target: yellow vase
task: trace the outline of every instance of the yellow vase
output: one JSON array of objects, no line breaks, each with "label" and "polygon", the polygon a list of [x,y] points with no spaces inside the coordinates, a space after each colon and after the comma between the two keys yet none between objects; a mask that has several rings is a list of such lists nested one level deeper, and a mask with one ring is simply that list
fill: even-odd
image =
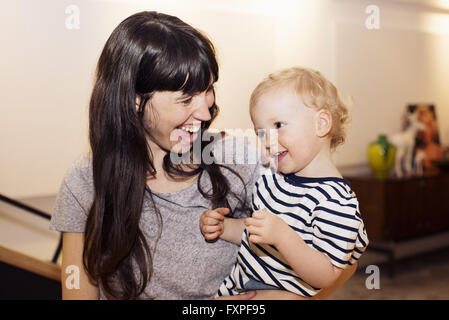
[{"label": "yellow vase", "polygon": [[380,179],[387,179],[390,171],[395,161],[396,149],[393,145],[389,143],[385,135],[379,135],[378,140],[370,144],[368,151],[368,158],[369,164],[373,172],[375,178]]}]

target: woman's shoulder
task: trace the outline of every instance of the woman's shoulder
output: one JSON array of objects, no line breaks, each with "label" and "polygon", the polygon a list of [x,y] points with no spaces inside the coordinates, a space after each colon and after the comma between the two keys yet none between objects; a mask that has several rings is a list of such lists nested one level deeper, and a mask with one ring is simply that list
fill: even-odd
[{"label": "woman's shoulder", "polygon": [[212,149],[213,153],[216,163],[227,165],[231,165],[254,166],[260,164],[260,151],[253,145],[248,137],[242,136],[230,135],[224,134],[226,135],[220,135],[213,143]]},{"label": "woman's shoulder", "polygon": [[212,149],[215,160],[215,162],[223,167],[222,172],[228,179],[230,184],[240,185],[239,177],[233,173],[237,173],[245,182],[247,186],[252,187],[259,176],[262,166],[260,150],[257,149],[248,137],[231,135],[226,135],[215,141]]},{"label": "woman's shoulder", "polygon": [[92,159],[91,155],[85,154],[76,159],[72,163],[67,170],[64,179],[64,183],[71,187],[77,189],[79,188],[86,189],[86,187],[93,187]]},{"label": "woman's shoulder", "polygon": [[52,218],[50,222],[50,229],[67,232],[83,232],[88,213],[93,200],[94,188],[93,184],[91,158],[89,155],[83,155],[74,161],[68,169],[61,184],[54,207]]}]

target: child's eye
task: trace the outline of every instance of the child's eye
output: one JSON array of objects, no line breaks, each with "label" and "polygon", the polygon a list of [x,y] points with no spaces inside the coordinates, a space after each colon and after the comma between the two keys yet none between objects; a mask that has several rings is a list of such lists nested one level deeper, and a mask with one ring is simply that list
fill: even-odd
[{"label": "child's eye", "polygon": [[275,128],[278,129],[279,129],[285,125],[284,123],[280,122],[275,122]]}]

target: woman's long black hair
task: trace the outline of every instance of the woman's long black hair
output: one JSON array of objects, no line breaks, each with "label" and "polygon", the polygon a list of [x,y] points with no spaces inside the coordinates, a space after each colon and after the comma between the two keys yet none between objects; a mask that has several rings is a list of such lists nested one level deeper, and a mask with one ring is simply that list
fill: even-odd
[{"label": "woman's long black hair", "polygon": [[[152,257],[150,248],[139,225],[146,189],[150,191],[146,185],[147,177],[155,174],[151,151],[147,142],[150,134],[144,121],[145,106],[155,91],[182,91],[188,94],[202,92],[218,79],[218,66],[213,45],[205,36],[176,17],[154,12],[142,12],[133,15],[121,22],[108,39],[98,61],[96,79],[90,102],[89,117],[89,136],[92,153],[93,176],[95,192],[94,199],[86,224],[83,257],[84,266],[92,281],[101,287],[109,298],[136,299],[142,294],[152,274]],[[164,170],[173,176],[182,177],[199,174],[198,185],[201,194],[211,200],[211,207],[229,207],[227,197],[230,193],[237,198],[244,209],[246,196],[241,199],[231,191],[230,187],[218,164],[200,164],[185,173],[182,168],[171,163],[169,153],[164,158]],[[204,171],[209,174],[213,189],[211,195],[202,190],[199,182]],[[215,104],[210,108],[211,120],[202,124],[202,130],[207,129],[218,113],[218,108]],[[154,227],[161,231],[161,217],[153,200],[153,205],[160,225]],[[139,108],[135,108],[137,95],[141,98]],[[237,172],[228,168],[242,180]],[[203,148],[210,142],[201,143]]]}]

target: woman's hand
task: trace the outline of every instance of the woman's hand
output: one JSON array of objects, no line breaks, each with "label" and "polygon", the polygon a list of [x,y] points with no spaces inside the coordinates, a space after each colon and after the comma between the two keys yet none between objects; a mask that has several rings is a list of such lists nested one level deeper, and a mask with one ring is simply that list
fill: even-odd
[{"label": "woman's hand", "polygon": [[283,290],[258,290],[256,296],[250,299],[253,300],[310,300],[310,298],[309,298],[295,294],[291,292]]},{"label": "woman's hand", "polygon": [[224,220],[225,216],[229,213],[229,208],[218,208],[213,210],[206,210],[202,215],[200,219],[200,229],[204,237],[208,241],[212,241],[216,239],[222,235],[224,231]]},{"label": "woman's hand", "polygon": [[236,295],[232,296],[224,296],[215,298],[214,300],[247,300],[254,299],[254,298],[257,294],[257,292],[255,291],[250,291],[243,294]]}]

